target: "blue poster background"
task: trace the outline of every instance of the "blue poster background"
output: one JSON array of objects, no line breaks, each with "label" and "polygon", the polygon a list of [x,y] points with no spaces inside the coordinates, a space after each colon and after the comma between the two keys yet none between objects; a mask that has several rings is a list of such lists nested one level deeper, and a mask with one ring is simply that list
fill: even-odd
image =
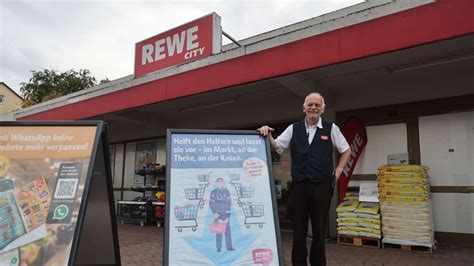
[{"label": "blue poster background", "polygon": [[[194,134],[172,133],[169,159],[170,172],[169,209],[169,248],[168,259],[169,265],[262,265],[262,257],[266,265],[279,265],[272,199],[270,178],[264,138],[258,135],[214,134]],[[224,225],[220,235],[210,228],[217,224]]]}]

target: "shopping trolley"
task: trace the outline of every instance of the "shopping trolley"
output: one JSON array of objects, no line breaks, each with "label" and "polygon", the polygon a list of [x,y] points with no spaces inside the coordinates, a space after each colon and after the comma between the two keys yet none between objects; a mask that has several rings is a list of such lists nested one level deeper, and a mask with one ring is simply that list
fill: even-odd
[{"label": "shopping trolley", "polygon": [[246,198],[252,198],[254,195],[254,188],[252,187],[241,186],[241,184],[237,182],[238,183],[232,183],[232,184],[234,187],[237,195],[238,201],[238,205],[242,207],[242,203],[241,199]]},{"label": "shopping trolley", "polygon": [[205,184],[200,184],[202,187],[202,185],[207,186],[209,183],[210,176],[212,172],[207,173],[209,174],[203,174],[197,175],[198,181],[202,183],[203,183]]},{"label": "shopping trolley", "polygon": [[236,174],[228,172],[227,173],[230,179],[231,183],[239,182],[240,180],[240,176],[241,178],[240,174]]},{"label": "shopping trolley", "polygon": [[202,210],[204,203],[204,193],[207,186],[206,184],[205,186],[197,188],[191,188],[185,189],[185,197],[189,200],[199,200],[198,205]]},{"label": "shopping trolley", "polygon": [[182,207],[176,206],[174,210],[175,210],[175,218],[182,224],[174,227],[177,228],[178,232],[182,232],[183,227],[184,228],[190,228],[193,230],[191,231],[196,231],[198,225],[197,220],[198,205],[187,205]]},{"label": "shopping trolley", "polygon": [[251,224],[257,224],[261,229],[263,226],[264,222],[260,221],[252,221],[254,217],[255,218],[263,217],[264,215],[264,205],[262,204],[258,204],[250,202],[244,202],[242,203],[242,207],[244,214],[245,218],[244,222],[247,228],[250,228]]}]

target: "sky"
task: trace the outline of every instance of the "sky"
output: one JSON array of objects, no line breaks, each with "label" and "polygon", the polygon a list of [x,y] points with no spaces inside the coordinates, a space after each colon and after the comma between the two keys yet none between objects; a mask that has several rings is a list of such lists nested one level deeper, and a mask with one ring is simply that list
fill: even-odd
[{"label": "sky", "polygon": [[[135,43],[213,12],[221,16],[222,29],[236,40],[247,38],[362,2],[361,0],[235,0],[190,0],[186,1],[164,0],[136,0],[31,0],[27,1],[17,0],[0,0],[0,81],[4,82],[20,95],[20,83],[27,82],[31,77],[31,71],[40,71],[44,69],[52,69],[60,71],[88,69],[97,80],[106,78],[113,80],[133,74],[134,55]],[[223,45],[231,42],[223,37]]]}]

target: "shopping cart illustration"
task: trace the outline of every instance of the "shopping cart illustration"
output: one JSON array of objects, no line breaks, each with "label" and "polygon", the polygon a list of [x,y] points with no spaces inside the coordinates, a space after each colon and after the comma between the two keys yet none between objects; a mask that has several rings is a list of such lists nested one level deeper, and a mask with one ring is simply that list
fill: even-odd
[{"label": "shopping cart illustration", "polygon": [[204,203],[204,193],[207,186],[208,185],[204,185],[204,186],[197,188],[191,188],[185,189],[185,195],[186,199],[191,200],[199,200],[198,204],[196,205],[199,206],[202,210]]},{"label": "shopping cart illustration", "polygon": [[227,173],[230,179],[231,183],[239,182],[240,180],[240,176],[241,178],[240,174],[236,174],[228,172]]},{"label": "shopping cart illustration", "polygon": [[254,195],[254,188],[252,187],[241,186],[241,183],[237,182],[238,183],[232,183],[232,184],[234,187],[237,195],[238,201],[238,205],[242,207],[242,203],[241,199],[248,198],[252,198]]},{"label": "shopping cart illustration", "polygon": [[180,206],[175,207],[175,216],[176,220],[178,220],[180,225],[174,227],[177,228],[178,232],[182,232],[183,228],[191,228],[193,232],[197,230],[198,224],[196,219],[198,210],[198,205],[185,205],[187,206],[179,207]]},{"label": "shopping cart illustration", "polygon": [[199,185],[203,186],[207,186],[209,183],[210,176],[212,172],[207,173],[209,174],[203,174],[197,175],[198,181],[202,183],[204,183]]},{"label": "shopping cart illustration", "polygon": [[[264,223],[261,220],[264,215],[264,205],[262,204],[258,204],[251,202],[244,202],[242,203],[242,207],[244,214],[245,218],[244,222],[247,228],[249,228],[253,224],[258,224],[259,227],[262,228]],[[256,218],[258,219],[253,219]]]}]

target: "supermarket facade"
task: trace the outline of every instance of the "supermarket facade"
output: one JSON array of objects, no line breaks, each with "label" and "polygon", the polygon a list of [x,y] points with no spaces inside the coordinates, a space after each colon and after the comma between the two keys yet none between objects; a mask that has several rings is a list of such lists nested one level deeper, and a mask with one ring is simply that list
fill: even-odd
[{"label": "supermarket facade", "polygon": [[[472,238],[474,234],[474,22],[474,3],[470,0],[428,0],[398,1],[384,0],[366,2],[265,33],[220,47],[220,31],[213,26],[209,34],[214,36],[206,50],[194,47],[192,42],[183,42],[195,50],[187,55],[189,62],[175,62],[149,69],[139,68],[146,63],[154,64],[159,57],[160,46],[146,46],[147,40],[140,42],[144,54],[136,55],[135,74],[15,112],[14,116],[17,121],[46,120],[102,120],[107,121],[113,171],[115,200],[130,200],[142,194],[129,189],[134,186],[137,149],[152,149],[153,161],[165,165],[165,136],[167,128],[219,129],[254,129],[265,124],[273,126],[281,133],[290,123],[303,119],[302,104],[305,96],[312,91],[318,91],[325,97],[326,107],[324,118],[335,121],[341,128],[349,117],[356,116],[367,126],[368,144],[354,172],[351,185],[356,187],[361,180],[374,180],[378,166],[386,164],[388,154],[407,154],[410,163],[428,165],[433,204],[435,231],[460,234]],[[291,178],[289,154],[285,153],[274,161],[275,179],[279,180],[284,189]],[[192,27],[187,29],[175,28],[189,39],[194,33]],[[212,22],[219,26],[219,16],[211,14]]]}]

